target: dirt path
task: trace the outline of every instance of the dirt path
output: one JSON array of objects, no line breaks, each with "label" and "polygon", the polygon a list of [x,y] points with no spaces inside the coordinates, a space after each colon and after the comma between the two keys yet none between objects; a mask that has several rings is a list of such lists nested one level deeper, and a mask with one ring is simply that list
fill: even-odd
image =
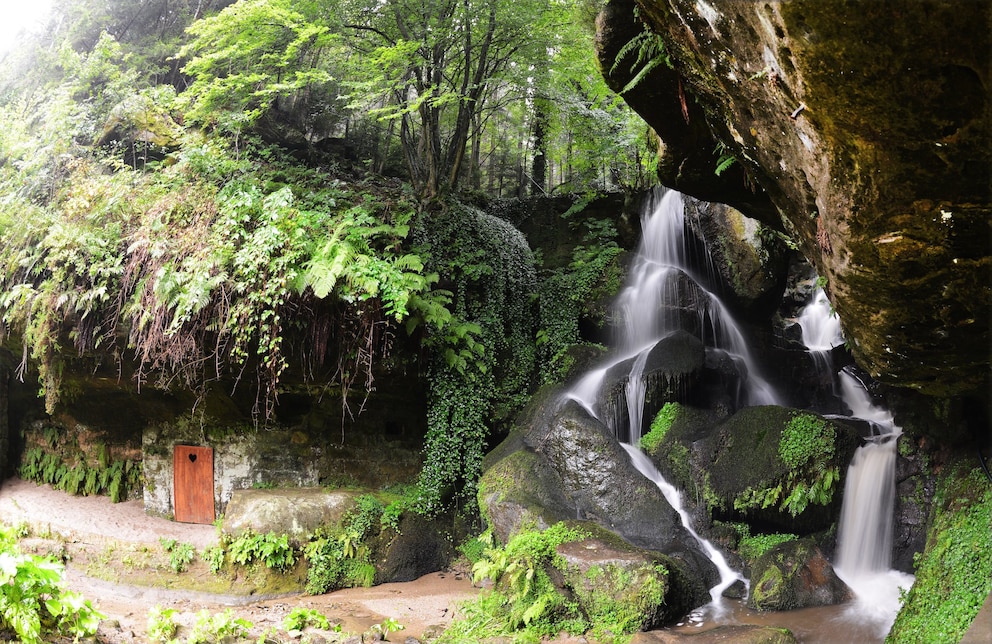
[{"label": "dirt path", "polygon": [[[84,565],[71,559],[67,564],[67,578],[71,587],[90,599],[108,618],[101,625],[97,641],[112,644],[149,641],[145,635],[148,612],[154,606],[177,609],[177,622],[191,628],[197,611],[205,609],[214,614],[230,608],[236,615],[253,623],[252,635],[255,639],[271,628],[279,630],[284,616],[297,607],[313,608],[325,615],[332,623],[339,623],[344,633],[360,634],[389,618],[404,626],[404,630],[391,636],[392,641],[403,641],[408,637],[420,638],[440,631],[454,617],[458,602],[471,597],[477,592],[465,575],[452,572],[435,573],[411,582],[388,584],[366,589],[349,589],[318,596],[296,595],[268,599],[203,593],[110,583],[87,576]],[[161,537],[192,544],[199,550],[218,543],[218,534],[213,526],[182,524],[146,515],[140,500],[114,504],[106,497],[81,497],[71,496],[47,486],[11,478],[0,487],[0,520],[8,524],[27,523],[36,533],[68,543],[111,544],[109,553],[115,544],[138,544],[159,550]],[[293,642],[282,632],[272,641]]]}]

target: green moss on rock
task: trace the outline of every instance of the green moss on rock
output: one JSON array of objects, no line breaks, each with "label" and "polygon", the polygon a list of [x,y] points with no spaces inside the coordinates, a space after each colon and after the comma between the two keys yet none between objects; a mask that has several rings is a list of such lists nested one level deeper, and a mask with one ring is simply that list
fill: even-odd
[{"label": "green moss on rock", "polygon": [[992,485],[977,468],[957,467],[951,469],[940,481],[934,505],[936,512],[928,534],[926,549],[918,559],[915,583],[909,591],[886,641],[891,642],[916,641],[960,641],[992,589]]}]

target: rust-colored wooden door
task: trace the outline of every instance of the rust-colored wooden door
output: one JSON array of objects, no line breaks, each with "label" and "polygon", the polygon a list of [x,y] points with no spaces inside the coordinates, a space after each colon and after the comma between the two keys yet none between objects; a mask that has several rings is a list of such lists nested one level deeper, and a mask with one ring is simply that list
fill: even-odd
[{"label": "rust-colored wooden door", "polygon": [[215,518],[213,468],[213,448],[207,447],[176,445],[174,452],[174,521],[187,523],[212,524]]}]

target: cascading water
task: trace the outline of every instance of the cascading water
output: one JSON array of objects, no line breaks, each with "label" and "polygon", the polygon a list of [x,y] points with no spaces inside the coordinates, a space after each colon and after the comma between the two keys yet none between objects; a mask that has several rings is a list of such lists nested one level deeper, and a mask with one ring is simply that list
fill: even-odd
[{"label": "cascading water", "polygon": [[[865,386],[847,371],[839,373],[841,398],[852,411],[852,416],[869,421],[874,433],[855,453],[847,472],[838,536],[838,545],[835,566],[836,572],[855,593],[857,599],[847,612],[848,617],[872,625],[879,636],[883,638],[891,627],[900,606],[899,589],[911,586],[914,580],[913,576],[890,569],[895,499],[895,472],[897,439],[902,433],[889,411],[873,404]],[[830,367],[828,351],[842,340],[839,320],[831,311],[823,290],[818,289],[800,317],[804,340],[811,353],[828,356],[816,362]]]},{"label": "cascading water", "polygon": [[[642,240],[626,286],[616,300],[616,308],[623,321],[616,354],[607,364],[589,373],[576,384],[568,394],[594,416],[613,428],[619,437],[629,438],[629,443],[621,443],[639,472],[657,485],[669,503],[679,514],[682,524],[694,538],[719,571],[720,581],[710,591],[712,601],[708,608],[715,614],[722,612],[722,593],[737,581],[747,583],[743,576],[730,567],[721,553],[693,529],[679,492],[663,478],[650,460],[636,446],[641,434],[646,389],[643,374],[649,353],[661,339],[680,329],[684,328],[705,339],[709,350],[722,352],[736,362],[747,376],[744,380],[744,404],[777,404],[777,397],[769,383],[762,378],[739,328],[717,296],[699,284],[700,279],[691,268],[686,237],[682,195],[676,191],[654,194],[645,211],[642,221]],[[617,428],[618,418],[603,419],[597,401],[606,375],[611,368],[633,358],[624,389],[628,428]]]}]

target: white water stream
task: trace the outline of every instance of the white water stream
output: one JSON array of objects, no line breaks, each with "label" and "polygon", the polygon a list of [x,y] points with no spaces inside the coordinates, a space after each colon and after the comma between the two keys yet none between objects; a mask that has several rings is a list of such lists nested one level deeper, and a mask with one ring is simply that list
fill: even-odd
[{"label": "white water stream", "polygon": [[666,481],[650,460],[636,445],[641,436],[646,390],[643,374],[648,355],[660,339],[681,328],[688,321],[708,340],[710,348],[722,351],[739,364],[744,374],[744,392],[747,404],[776,404],[777,397],[769,383],[762,378],[740,330],[717,296],[700,285],[691,270],[681,193],[670,191],[653,195],[646,208],[642,220],[642,240],[626,286],[618,296],[615,307],[623,321],[616,353],[604,366],[590,372],[577,383],[567,395],[581,404],[590,414],[604,422],[597,402],[607,371],[619,364],[634,357],[626,382],[625,390],[628,431],[617,434],[629,436],[630,443],[620,442],[639,472],[656,484],[668,502],[679,514],[682,524],[694,538],[719,571],[720,581],[710,590],[711,602],[704,610],[713,616],[725,612],[722,593],[737,581],[748,583],[745,578],[730,567],[722,553],[693,529],[678,490]]},{"label": "white water stream", "polygon": [[[873,428],[873,435],[856,451],[847,471],[841,516],[839,523],[835,570],[856,595],[856,599],[844,613],[847,618],[870,626],[879,637],[884,637],[891,627],[900,607],[899,590],[911,587],[914,576],[891,569],[892,540],[895,502],[895,473],[897,441],[902,432],[889,411],[874,404],[864,385],[857,378],[842,370],[839,374],[841,398],[852,411],[852,416],[869,421]],[[799,318],[804,340],[818,366],[829,366],[829,350],[843,341],[838,318],[831,312],[829,302],[821,289],[817,289],[810,303]],[[816,360],[815,353],[825,357]]]},{"label": "white water stream", "polygon": [[[761,374],[736,323],[716,295],[703,287],[690,265],[681,194],[673,191],[655,194],[642,219],[643,238],[628,281],[614,305],[623,322],[614,357],[586,375],[566,394],[603,422],[617,424],[615,419],[604,419],[598,403],[607,373],[622,362],[632,360],[625,387],[628,431],[617,434],[629,436],[630,443],[621,443],[639,472],[657,485],[684,525],[719,571],[720,581],[710,590],[711,604],[696,612],[695,622],[704,615],[713,621],[738,620],[728,613],[722,593],[737,581],[748,581],[728,565],[723,554],[693,529],[678,490],[667,482],[637,446],[643,424],[645,385],[643,374],[648,355],[660,339],[687,324],[703,336],[708,351],[722,351],[736,362],[744,375],[742,405],[780,404],[777,394]],[[877,435],[857,451],[848,471],[838,540],[837,573],[855,592],[857,599],[844,609],[844,619],[867,627],[873,635],[884,639],[899,608],[899,589],[911,586],[914,577],[890,569],[895,481],[896,440],[901,432],[887,411],[873,405],[865,388],[853,376],[841,373],[841,395],[856,417],[868,420],[877,428]],[[821,288],[800,316],[803,338],[819,367],[833,371],[829,351],[843,342],[840,323]]]}]

